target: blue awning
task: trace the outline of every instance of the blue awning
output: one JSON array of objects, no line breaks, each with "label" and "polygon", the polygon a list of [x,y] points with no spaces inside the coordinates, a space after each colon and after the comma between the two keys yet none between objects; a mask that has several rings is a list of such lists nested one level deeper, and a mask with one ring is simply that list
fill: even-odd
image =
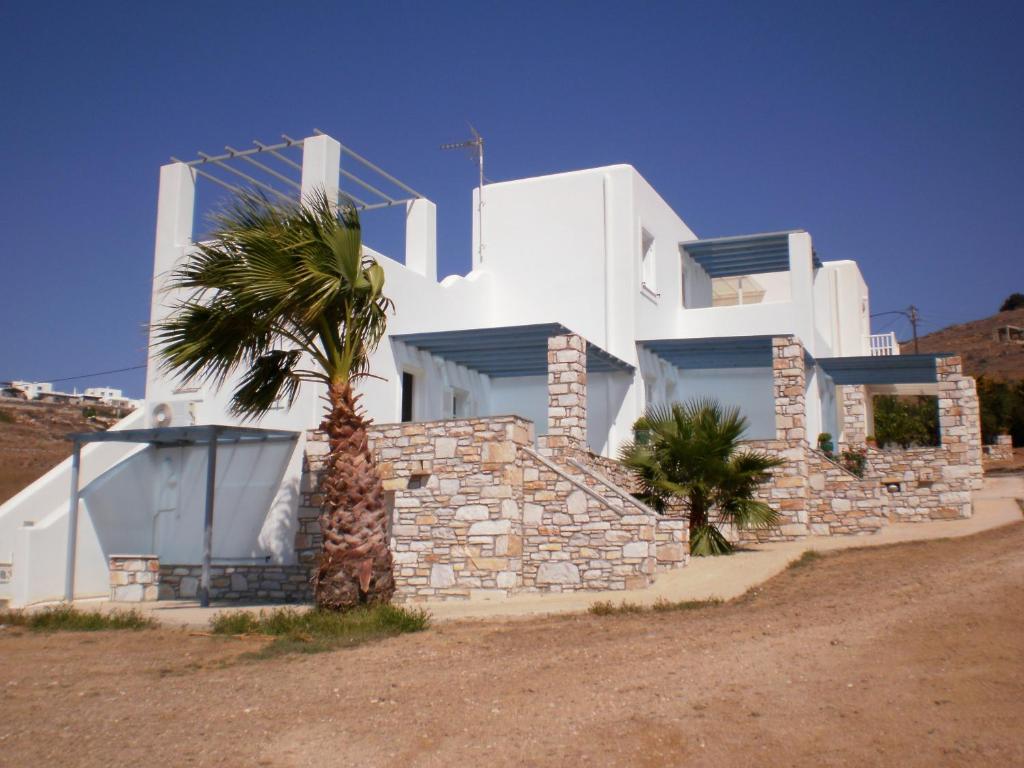
[{"label": "blue awning", "polygon": [[682,339],[645,340],[637,343],[680,369],[710,369],[735,368],[772,367],[772,336],[741,336],[739,337],[717,337]]},{"label": "blue awning", "polygon": [[942,354],[920,354],[918,355],[862,356],[830,358],[818,358],[817,363],[832,379],[835,384],[841,385],[927,384],[936,382],[936,357],[947,356]]},{"label": "blue awning", "polygon": [[[788,231],[742,236],[698,240],[682,244],[685,252],[692,258],[713,278],[788,271],[790,267],[788,235],[803,230],[788,230]],[[813,254],[813,266],[818,269],[822,265],[816,254]]]},{"label": "blue awning", "polygon": [[[539,324],[391,335],[391,338],[495,378],[547,374],[547,346],[548,338],[573,332],[560,323]],[[594,373],[613,372],[633,373],[633,366],[588,341],[587,346],[587,370]]]}]

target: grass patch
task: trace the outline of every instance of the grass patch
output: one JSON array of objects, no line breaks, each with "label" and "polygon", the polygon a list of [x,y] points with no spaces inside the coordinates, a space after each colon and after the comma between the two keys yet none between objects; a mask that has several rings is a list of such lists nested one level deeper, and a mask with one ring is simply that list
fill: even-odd
[{"label": "grass patch", "polygon": [[16,423],[16,419],[14,418],[13,414],[5,410],[0,410],[0,423],[7,424],[12,424]]},{"label": "grass patch", "polygon": [[611,601],[602,601],[594,603],[589,607],[588,612],[593,615],[602,616],[637,614],[652,612],[674,612],[695,610],[723,605],[724,601],[718,598],[703,600],[670,601],[660,598],[651,605],[643,605],[626,601],[616,604]]},{"label": "grass patch", "polygon": [[799,558],[790,562],[787,568],[791,570],[803,568],[823,558],[823,554],[816,550],[811,549],[803,552]]},{"label": "grass patch", "polygon": [[357,609],[346,613],[315,610],[302,611],[286,607],[256,614],[245,611],[217,614],[211,619],[210,626],[213,634],[230,635],[254,634],[274,637],[273,641],[258,651],[245,656],[252,658],[270,658],[290,653],[316,653],[351,647],[375,640],[424,630],[430,626],[430,615],[423,609],[410,609],[389,605],[381,605]]},{"label": "grass patch", "polygon": [[29,611],[13,610],[0,611],[0,625],[23,627],[31,630],[44,632],[65,631],[138,630],[158,627],[158,622],[135,609],[125,610],[120,609],[108,612],[92,611],[83,611],[68,605],[60,605],[39,611]]}]

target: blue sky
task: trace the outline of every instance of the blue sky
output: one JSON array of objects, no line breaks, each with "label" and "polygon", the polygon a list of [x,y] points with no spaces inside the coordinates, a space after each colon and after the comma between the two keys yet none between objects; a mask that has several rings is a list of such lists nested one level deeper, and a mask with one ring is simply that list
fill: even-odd
[{"label": "blue sky", "polygon": [[[874,312],[918,305],[925,331],[992,313],[1011,291],[1024,291],[1024,53],[1024,4],[1019,2],[743,3],[466,2],[20,3],[0,0],[0,167],[2,175],[0,270],[0,378],[52,379],[136,365],[144,361],[158,169],[169,158],[324,129],[438,203],[440,271],[463,273],[469,268],[473,165],[466,156],[438,151],[439,143],[463,139],[470,120],[487,139],[487,177],[500,180],[614,163],[633,164],[701,237],[806,227],[823,259],[857,259],[870,286]],[[135,371],[66,382],[67,388],[111,383],[141,396],[143,373]],[[368,243],[389,244],[384,217],[367,223]],[[892,328],[892,317],[879,319],[875,329]]]}]

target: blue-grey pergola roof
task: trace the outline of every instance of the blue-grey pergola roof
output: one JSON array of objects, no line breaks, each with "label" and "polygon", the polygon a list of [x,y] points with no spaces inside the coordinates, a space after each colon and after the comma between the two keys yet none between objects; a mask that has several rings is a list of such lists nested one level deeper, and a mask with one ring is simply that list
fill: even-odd
[{"label": "blue-grey pergola roof", "polygon": [[297,440],[299,432],[285,430],[210,424],[173,427],[163,427],[68,434],[68,439],[80,443],[103,442],[121,442],[179,446],[190,445],[207,445],[213,442],[220,444]]},{"label": "blue-grey pergola roof", "polygon": [[[713,278],[788,271],[790,267],[788,235],[802,230],[787,231],[741,236],[696,240],[682,245],[685,252],[692,258]],[[821,267],[821,262],[814,253],[812,265],[816,268]]]},{"label": "blue-grey pergola roof", "polygon": [[742,336],[740,337],[720,337],[677,339],[643,340],[637,343],[680,369],[710,369],[733,368],[772,367],[772,336]]},{"label": "blue-grey pergola roof", "polygon": [[[495,378],[547,374],[547,344],[550,337],[574,332],[559,323],[538,324],[392,335],[391,338]],[[633,366],[588,341],[587,346],[587,368],[589,372],[633,372]]]},{"label": "blue-grey pergola roof", "polygon": [[904,384],[926,384],[935,383],[937,379],[936,366],[936,358],[948,356],[944,354],[920,354],[916,355],[860,356],[829,358],[816,358],[817,365],[828,374],[836,385],[881,385]]}]

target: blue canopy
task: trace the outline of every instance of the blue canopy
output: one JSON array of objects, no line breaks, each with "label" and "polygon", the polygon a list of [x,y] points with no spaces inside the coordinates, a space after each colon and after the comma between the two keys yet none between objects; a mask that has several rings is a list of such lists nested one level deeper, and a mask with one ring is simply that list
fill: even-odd
[{"label": "blue canopy", "polygon": [[680,369],[707,369],[772,367],[772,336],[741,336],[739,337],[717,337],[682,339],[645,340],[637,343]]},{"label": "blue canopy", "polygon": [[937,382],[936,358],[948,356],[946,353],[934,354],[876,356],[859,356],[828,358],[818,358],[817,363],[832,379],[836,385],[928,384]]},{"label": "blue canopy", "polygon": [[[547,375],[547,346],[549,337],[574,333],[560,323],[539,324],[391,335],[391,338],[495,378],[537,375]],[[634,372],[633,366],[588,341],[587,346],[587,368],[589,372]]]},{"label": "blue canopy", "polygon": [[[788,235],[802,230],[787,231],[741,236],[698,240],[682,244],[682,248],[692,258],[713,278],[788,271],[790,267]],[[816,254],[813,254],[813,266],[818,269],[822,265]]]}]

